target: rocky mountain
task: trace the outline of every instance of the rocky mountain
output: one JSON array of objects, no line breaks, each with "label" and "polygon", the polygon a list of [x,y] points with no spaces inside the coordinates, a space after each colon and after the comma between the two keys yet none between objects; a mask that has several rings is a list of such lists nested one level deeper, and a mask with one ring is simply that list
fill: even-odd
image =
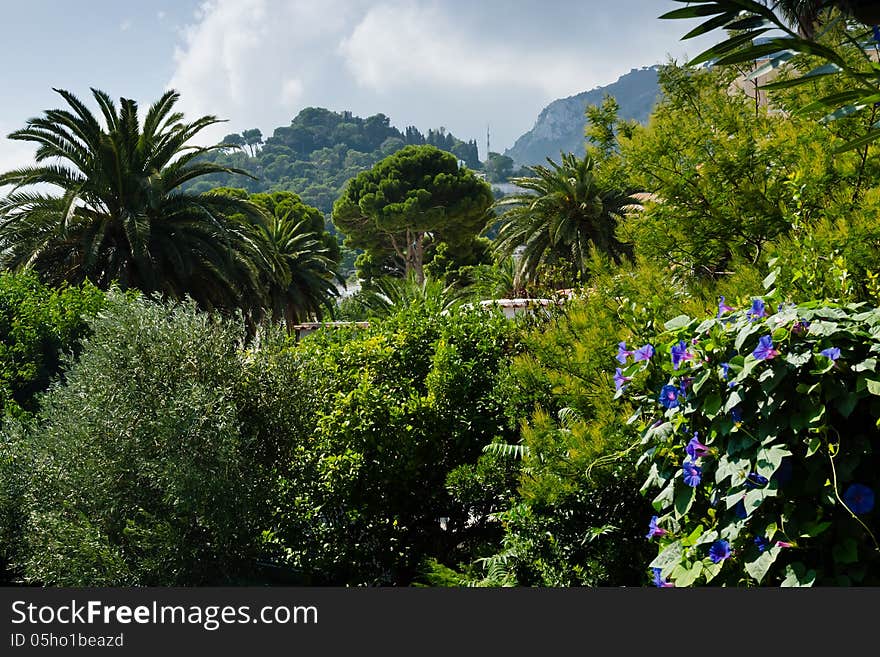
[{"label": "rocky mountain", "polygon": [[567,98],[555,100],[542,110],[533,128],[516,140],[515,144],[504,152],[518,167],[545,163],[547,156],[559,161],[560,151],[584,155],[585,144],[584,131],[586,121],[584,113],[587,106],[600,104],[606,94],[614,96],[620,107],[620,117],[645,123],[660,93],[658,82],[658,65],[632,70],[610,85],[598,87]]}]

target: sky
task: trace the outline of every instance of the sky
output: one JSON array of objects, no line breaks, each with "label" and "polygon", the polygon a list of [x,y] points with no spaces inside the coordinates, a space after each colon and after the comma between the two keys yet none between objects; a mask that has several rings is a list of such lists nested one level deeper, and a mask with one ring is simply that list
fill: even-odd
[{"label": "sky", "polygon": [[671,0],[169,0],[0,0],[3,34],[0,44],[0,172],[32,161],[32,146],[5,137],[48,109],[66,106],[52,88],[66,89],[85,101],[91,101],[90,88],[99,88],[115,98],[134,98],[144,110],[169,87],[181,93],[178,108],[191,120],[209,113],[227,121],[199,134],[206,142],[217,143],[228,133],[258,127],[268,137],[276,127],[287,125],[303,107],[317,106],[365,117],[383,112],[398,129],[412,124],[422,131],[444,127],[463,140],[477,139],[481,158],[485,158],[487,127],[493,151],[501,152],[532,127],[539,113],[550,101],[608,84],[632,69],[692,57],[718,39],[717,35],[685,41],[679,39],[696,24],[691,20],[657,20],[662,13],[685,5]]}]

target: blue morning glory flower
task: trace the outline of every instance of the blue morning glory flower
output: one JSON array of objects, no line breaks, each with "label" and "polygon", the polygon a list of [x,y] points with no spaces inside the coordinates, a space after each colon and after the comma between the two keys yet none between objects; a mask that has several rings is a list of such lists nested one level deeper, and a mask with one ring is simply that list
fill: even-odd
[{"label": "blue morning glory flower", "polygon": [[726,362],[725,362],[720,365],[722,372],[722,376],[724,380],[727,380],[729,376],[730,365]]},{"label": "blue morning glory flower", "polygon": [[720,296],[718,306],[718,313],[717,317],[720,318],[724,313],[728,312],[732,312],[734,309],[727,304],[726,304],[724,296]]},{"label": "blue morning glory flower", "polygon": [[731,556],[731,552],[729,542],[725,540],[717,540],[711,545],[709,552],[710,560],[714,563],[719,563],[725,560]]},{"label": "blue morning glory flower", "polygon": [[674,587],[674,584],[665,580],[662,576],[662,568],[652,568],[653,576],[653,584],[659,588]]},{"label": "blue morning glory flower", "polygon": [[696,431],[692,439],[691,439],[686,447],[686,453],[693,460],[694,460],[707,454],[709,450],[707,446],[701,443],[698,438],[698,434]]},{"label": "blue morning glory flower", "polygon": [[686,484],[692,487],[696,487],[701,483],[702,468],[690,461],[685,461],[683,465],[683,479]]},{"label": "blue morning glory flower", "polygon": [[763,300],[759,298],[753,300],[752,305],[746,316],[752,321],[755,321],[756,319],[766,317],[767,315],[765,304]]},{"label": "blue morning glory flower", "polygon": [[674,369],[678,369],[679,365],[684,361],[693,359],[693,355],[687,349],[686,341],[682,340],[679,343],[671,347],[671,358]]},{"label": "blue morning glory flower", "polygon": [[615,374],[613,378],[615,383],[615,390],[620,391],[624,386],[628,382],[633,378],[624,376],[620,368],[616,368]]},{"label": "blue morning glory flower", "polygon": [[754,542],[760,552],[764,552],[765,550],[769,548],[769,543],[768,539],[764,536],[758,536],[754,538]]},{"label": "blue morning glory flower", "polygon": [[659,398],[659,403],[667,409],[678,407],[680,403],[679,401],[680,391],[676,386],[668,384],[662,387]]},{"label": "blue morning glory flower", "polygon": [[853,513],[860,515],[868,513],[874,508],[875,495],[872,489],[862,484],[854,483],[849,486],[845,492],[843,497],[844,501]]},{"label": "blue morning glory flower", "polygon": [[634,362],[642,361],[650,360],[654,353],[654,349],[651,344],[647,344],[637,349],[634,353]]},{"label": "blue morning glory flower", "polygon": [[770,334],[763,336],[759,339],[759,344],[751,354],[758,360],[764,360],[771,359],[780,354],[780,352],[773,347],[772,339]]},{"label": "blue morning glory flower", "polygon": [[738,407],[734,407],[730,409],[730,414],[731,418],[735,424],[740,424],[742,421],[741,413]]},{"label": "blue morning glory flower", "polygon": [[828,358],[833,361],[836,361],[840,356],[840,349],[837,347],[831,347],[821,351],[820,354]]},{"label": "blue morning glory flower", "polygon": [[654,515],[651,519],[649,523],[649,530],[646,538],[650,539],[652,538],[661,536],[667,533],[666,530],[658,526],[658,516]]},{"label": "blue morning glory flower", "polygon": [[626,349],[626,343],[621,341],[618,345],[618,352],[616,357],[618,361],[622,364],[626,364],[628,356],[632,356],[633,352]]},{"label": "blue morning glory flower", "polygon": [[747,488],[755,488],[766,485],[768,483],[768,479],[761,475],[756,472],[750,472],[747,476],[745,483]]},{"label": "blue morning glory flower", "polygon": [[747,512],[743,500],[741,500],[734,506],[733,510],[736,517],[742,520],[747,517]]}]

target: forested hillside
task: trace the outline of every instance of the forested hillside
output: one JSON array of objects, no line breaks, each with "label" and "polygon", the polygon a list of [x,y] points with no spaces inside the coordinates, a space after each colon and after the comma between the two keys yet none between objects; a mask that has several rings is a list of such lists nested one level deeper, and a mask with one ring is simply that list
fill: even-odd
[{"label": "forested hillside", "polygon": [[204,192],[216,187],[244,188],[251,193],[273,191],[294,191],[306,202],[329,216],[333,204],[348,180],[407,145],[429,144],[453,153],[470,167],[476,169],[481,167],[475,141],[464,142],[442,128],[429,129],[426,135],[410,125],[402,132],[390,124],[390,118],[381,113],[363,119],[349,112],[337,112],[311,106],[302,110],[288,125],[276,128],[271,136],[264,140],[260,130],[254,129],[225,136],[224,142],[236,147],[208,154],[206,158],[217,163],[251,172],[254,178],[220,173],[203,177],[189,186],[189,191]]}]

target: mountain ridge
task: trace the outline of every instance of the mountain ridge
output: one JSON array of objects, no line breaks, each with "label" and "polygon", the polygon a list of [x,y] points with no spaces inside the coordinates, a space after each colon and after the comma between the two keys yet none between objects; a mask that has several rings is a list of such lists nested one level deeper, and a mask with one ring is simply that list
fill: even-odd
[{"label": "mountain ridge", "polygon": [[552,101],[541,111],[532,129],[520,136],[511,147],[505,150],[503,154],[513,159],[516,166],[527,166],[544,163],[547,157],[558,159],[560,152],[572,152],[581,157],[585,154],[584,128],[586,123],[585,110],[588,105],[599,105],[606,95],[614,96],[620,107],[619,118],[646,122],[660,94],[660,89],[657,77],[660,65],[634,68],[613,83]]}]

